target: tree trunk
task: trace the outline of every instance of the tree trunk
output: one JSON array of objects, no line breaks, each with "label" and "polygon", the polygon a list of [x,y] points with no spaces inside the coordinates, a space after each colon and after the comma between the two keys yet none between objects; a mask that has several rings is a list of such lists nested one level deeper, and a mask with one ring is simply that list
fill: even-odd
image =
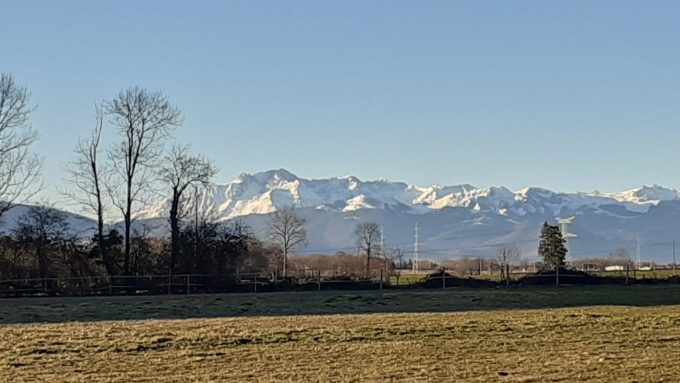
[{"label": "tree trunk", "polygon": [[44,247],[43,243],[38,242],[36,248],[36,255],[38,262],[38,267],[39,275],[40,279],[43,279],[47,277],[47,265],[46,258],[44,252]]},{"label": "tree trunk", "polygon": [[[98,167],[97,166],[97,150],[99,143],[99,132],[96,139],[92,144],[95,148],[91,148],[89,152],[90,169],[93,179],[93,185],[96,198],[97,227],[99,255],[106,269],[108,275],[112,275],[115,273],[113,260],[109,258],[107,247],[107,242],[104,236],[104,210],[102,201]],[[99,109],[97,109],[99,115]]]},{"label": "tree trunk", "polygon": [[171,203],[170,215],[171,235],[171,248],[170,271],[170,275],[173,275],[175,270],[175,265],[179,255],[179,210],[179,196],[177,190],[173,190],[173,195]]},{"label": "tree trunk", "polygon": [[132,196],[132,178],[129,177],[127,181],[127,188],[126,209],[124,213],[125,234],[124,247],[124,269],[126,275],[130,275],[130,264],[131,242],[130,238],[131,228],[131,218]]},{"label": "tree trunk", "polygon": [[371,246],[369,245],[367,249],[366,261],[365,270],[365,277],[366,279],[370,279],[370,266],[371,250]]},{"label": "tree trunk", "polygon": [[98,233],[98,242],[99,254],[106,269],[108,275],[114,275],[115,272],[113,262],[110,258],[108,253],[106,244],[106,240],[104,236],[104,231],[103,212],[100,203],[98,210],[98,225],[97,229]]}]

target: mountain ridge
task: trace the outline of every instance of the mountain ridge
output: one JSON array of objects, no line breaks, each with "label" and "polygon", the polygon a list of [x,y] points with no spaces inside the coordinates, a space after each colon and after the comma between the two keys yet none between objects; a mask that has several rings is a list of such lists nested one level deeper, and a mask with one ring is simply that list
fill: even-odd
[{"label": "mountain ridge", "polygon": [[[286,205],[294,206],[308,222],[309,246],[297,250],[297,254],[347,252],[356,252],[356,225],[362,222],[376,222],[383,227],[387,245],[400,247],[407,252],[407,257],[412,256],[415,223],[420,227],[421,259],[429,258],[436,259],[465,256],[494,257],[500,248],[508,246],[519,248],[524,256],[535,259],[539,232],[544,221],[554,222],[563,217],[575,217],[568,231],[578,236],[569,240],[570,256],[574,258],[600,257],[623,247],[635,260],[638,236],[642,241],[640,258],[671,262],[671,243],[680,233],[680,192],[655,184],[613,193],[591,192],[561,193],[538,187],[527,187],[513,191],[501,186],[476,187],[470,184],[417,186],[383,179],[363,181],[353,175],[319,179],[304,179],[282,168],[251,174],[243,173],[230,182],[215,186],[200,198],[202,207],[213,211],[217,221],[240,220],[251,226],[261,240],[268,240],[268,223],[272,212]],[[164,236],[168,234],[167,201],[161,201],[137,217],[136,225],[143,225],[155,235]],[[76,220],[79,232],[91,235],[85,226],[95,224],[86,222],[79,214],[70,213]],[[3,229],[8,232],[22,209],[8,212]]]},{"label": "mountain ridge", "polygon": [[[294,206],[308,222],[309,247],[297,250],[302,254],[319,252],[330,253],[355,249],[356,238],[354,231],[358,223],[371,221],[382,224],[388,246],[399,246],[408,252],[413,250],[414,225],[419,223],[421,257],[439,258],[469,256],[494,257],[499,248],[505,246],[519,247],[524,256],[537,258],[536,249],[541,225],[546,221],[555,223],[559,218],[575,217],[568,231],[579,235],[570,240],[570,256],[577,258],[596,256],[600,257],[621,248],[626,249],[635,259],[638,236],[643,240],[641,259],[653,259],[666,262],[670,261],[670,248],[660,247],[657,243],[670,243],[680,232],[680,192],[654,184],[617,192],[556,192],[542,187],[527,187],[513,191],[503,186],[476,187],[470,184],[417,186],[403,182],[394,182],[383,179],[363,181],[353,175],[318,179],[304,179],[282,168],[250,174],[244,172],[231,182],[215,186],[203,200],[204,208],[212,209],[219,220],[239,219],[252,226],[261,239],[266,239],[269,216],[275,210],[287,205]],[[144,216],[148,219],[159,219],[164,209],[162,202]]]},{"label": "mountain ridge", "polygon": [[[538,187],[527,187],[514,191],[502,186],[475,187],[469,184],[419,186],[402,182],[393,182],[383,179],[363,181],[354,176],[346,176],[317,179],[302,178],[284,169],[275,169],[251,174],[243,173],[229,183],[215,185],[209,198],[211,205],[220,218],[228,219],[255,214],[267,214],[288,205],[302,208],[313,207],[319,209],[348,212],[364,209],[395,209],[414,214],[424,214],[449,207],[462,207],[481,211],[512,212],[521,216],[545,208],[551,208],[555,215],[578,213],[578,209],[608,205],[620,205],[631,212],[646,212],[651,205],[656,205],[660,202],[680,200],[680,191],[656,185],[645,186],[616,193],[586,192],[564,193]],[[155,206],[141,216],[149,218],[158,216],[163,206]],[[610,209],[604,209],[606,215]]]}]

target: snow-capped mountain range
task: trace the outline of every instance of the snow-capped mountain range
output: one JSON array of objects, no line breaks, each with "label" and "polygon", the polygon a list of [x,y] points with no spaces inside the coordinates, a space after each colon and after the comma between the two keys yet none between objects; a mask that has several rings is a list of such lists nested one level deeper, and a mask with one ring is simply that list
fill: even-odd
[{"label": "snow-capped mountain range", "polygon": [[[373,221],[383,225],[387,246],[399,246],[408,251],[413,248],[415,223],[419,223],[421,258],[438,258],[452,256],[494,256],[499,246],[517,246],[528,256],[535,255],[540,226],[544,221],[555,222],[557,218],[575,216],[569,231],[578,235],[569,242],[572,257],[603,256],[619,248],[626,248],[635,259],[637,236],[642,240],[642,259],[654,258],[659,261],[667,261],[673,250],[662,246],[680,235],[680,191],[657,186],[646,186],[617,193],[562,193],[534,187],[513,191],[503,187],[476,187],[466,184],[447,186],[419,186],[385,180],[363,181],[351,176],[316,179],[301,178],[282,168],[254,174],[242,174],[229,183],[215,186],[204,202],[223,220],[240,219],[252,225],[262,238],[266,239],[268,214],[284,206],[294,206],[308,220],[309,244],[301,253],[347,251],[355,251],[354,231],[358,222]],[[143,214],[146,219],[158,218],[166,209],[162,203]]]},{"label": "snow-capped mountain range", "polygon": [[[633,189],[618,193],[560,193],[540,188],[533,187],[512,191],[504,187],[488,187],[478,188],[468,184],[448,186],[416,186],[400,182],[391,182],[384,179],[373,181],[362,181],[352,175],[325,179],[306,179],[298,177],[283,168],[254,174],[242,174],[231,182],[215,186],[208,201],[222,219],[229,219],[256,214],[268,214],[284,206],[289,206],[347,213],[368,209],[394,210],[406,213],[423,215],[447,208],[465,208],[480,212],[492,212],[503,215],[522,216],[536,212],[561,216],[576,214],[583,208],[600,209],[602,214],[619,215],[611,209],[611,205],[620,206],[633,213],[643,213],[663,201],[680,201],[680,192],[655,185]],[[160,204],[143,214],[148,218],[160,215],[165,208],[165,204]]]},{"label": "snow-capped mountain range", "polygon": [[[414,246],[415,224],[419,226],[420,259],[436,259],[465,256],[494,257],[501,247],[518,247],[526,257],[535,257],[540,229],[544,221],[555,223],[558,218],[575,217],[568,231],[577,235],[569,240],[570,255],[574,258],[603,257],[620,248],[627,249],[632,259],[637,259],[637,239],[641,241],[640,259],[672,262],[672,241],[680,238],[680,191],[655,185],[646,186],[617,193],[564,193],[533,187],[513,191],[503,187],[476,187],[466,184],[447,186],[417,186],[385,180],[363,181],[351,176],[322,179],[304,179],[282,169],[250,174],[242,174],[229,183],[217,185],[203,197],[204,208],[211,209],[219,220],[239,219],[252,226],[259,237],[266,241],[271,212],[288,205],[293,206],[308,222],[309,245],[296,251],[300,254],[319,253],[332,254],[338,251],[356,252],[356,225],[362,222],[375,222],[382,225],[387,247],[401,247],[410,258]],[[167,201],[161,201],[138,217],[137,224],[150,227],[156,235],[167,235]],[[87,233],[88,220],[77,214],[70,214],[71,225],[80,233]],[[20,207],[9,211],[3,218],[5,224],[3,230],[7,232],[25,207]]]}]

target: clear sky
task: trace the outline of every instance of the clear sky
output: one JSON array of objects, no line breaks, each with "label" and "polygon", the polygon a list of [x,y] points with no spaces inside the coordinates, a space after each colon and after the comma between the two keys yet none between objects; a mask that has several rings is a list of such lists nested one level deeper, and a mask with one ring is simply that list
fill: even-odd
[{"label": "clear sky", "polygon": [[0,71],[8,71],[32,92],[32,98],[38,107],[31,120],[41,139],[34,149],[45,158],[45,180],[52,188],[62,182],[63,168],[79,135],[87,134],[93,123],[93,100],[112,98],[120,90],[135,84],[162,91],[184,112],[185,122],[176,138],[215,160],[221,171],[218,182],[226,182],[239,174],[283,167],[303,177],[315,178],[351,174],[367,180],[382,177],[418,184],[445,184],[502,185],[512,188],[540,186],[563,191],[615,191],[651,183],[680,188],[680,1],[315,1],[0,1]]}]

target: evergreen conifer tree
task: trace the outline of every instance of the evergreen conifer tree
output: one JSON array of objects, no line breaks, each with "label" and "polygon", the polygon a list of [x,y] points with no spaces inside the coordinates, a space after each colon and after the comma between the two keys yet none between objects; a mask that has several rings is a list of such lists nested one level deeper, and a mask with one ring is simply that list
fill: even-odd
[{"label": "evergreen conifer tree", "polygon": [[543,226],[540,237],[538,253],[543,259],[544,269],[551,270],[558,266],[564,266],[567,252],[565,244],[565,240],[562,236],[559,226],[555,225],[549,225],[546,220]]}]

